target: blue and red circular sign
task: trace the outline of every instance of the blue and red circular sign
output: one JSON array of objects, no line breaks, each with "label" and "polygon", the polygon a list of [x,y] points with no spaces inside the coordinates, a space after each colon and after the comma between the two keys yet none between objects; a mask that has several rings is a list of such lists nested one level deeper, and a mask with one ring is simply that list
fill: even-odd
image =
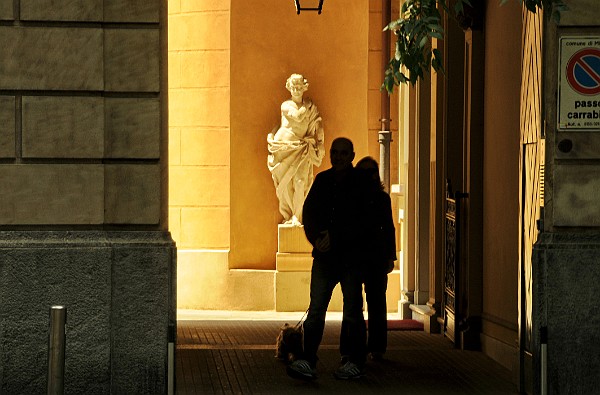
[{"label": "blue and red circular sign", "polygon": [[585,48],[572,55],[567,64],[566,71],[567,80],[569,84],[577,93],[585,95],[593,95],[600,94],[600,49],[594,48]]}]

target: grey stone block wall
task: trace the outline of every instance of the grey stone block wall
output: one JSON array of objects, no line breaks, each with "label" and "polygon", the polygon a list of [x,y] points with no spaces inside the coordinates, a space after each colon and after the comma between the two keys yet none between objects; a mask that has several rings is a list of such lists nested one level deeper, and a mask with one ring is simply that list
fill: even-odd
[{"label": "grey stone block wall", "polygon": [[0,394],[46,394],[47,376],[49,309],[51,305],[64,305],[67,309],[65,365],[65,394],[166,394],[167,343],[169,327],[175,325],[174,272],[175,249],[168,233],[158,232],[0,232],[0,368]]},{"label": "grey stone block wall", "polygon": [[49,307],[58,303],[67,307],[65,394],[167,394],[167,355],[169,342],[174,340],[176,321],[175,246],[166,228],[167,196],[166,92],[160,92],[166,85],[166,2],[155,0],[0,0],[0,394],[38,394],[46,392],[48,347]]},{"label": "grey stone block wall", "polygon": [[105,166],[105,199],[104,204],[105,222],[113,224],[136,224],[157,223],[159,219],[158,215],[160,211],[161,203],[156,192],[160,189],[160,169],[158,165],[142,165],[117,164]]},{"label": "grey stone block wall", "polygon": [[158,99],[135,98],[106,98],[104,106],[105,121],[104,125],[105,137],[105,145],[104,158],[130,158],[155,159],[160,157],[160,103]]},{"label": "grey stone block wall", "polygon": [[21,90],[38,90],[42,91],[55,90],[101,91],[104,87],[103,30],[92,24],[89,28],[57,27],[51,26],[45,27],[16,25],[18,26],[0,26],[0,54],[3,60],[0,64],[0,89]]},{"label": "grey stone block wall", "polygon": [[14,96],[0,96],[0,158],[15,158],[15,100]]},{"label": "grey stone block wall", "polygon": [[[167,199],[162,194],[160,169],[161,157],[161,125],[166,114],[161,113],[161,47],[160,1],[114,0],[77,2],[62,0],[0,0],[0,19],[14,20],[14,24],[4,23],[0,29],[0,159],[13,159],[0,165],[0,178],[5,179],[23,171],[28,177],[10,180],[11,190],[4,189],[0,194],[0,225],[37,225],[142,224],[160,227],[161,210],[168,210],[159,204]],[[75,166],[67,168],[66,180],[59,180],[60,185],[51,185],[56,180],[44,176],[57,171],[57,164]],[[36,198],[21,198],[31,193],[42,194],[48,208],[44,214],[37,213],[41,206]],[[104,29],[98,22],[111,22]],[[64,197],[66,191],[72,192],[72,196]]]},{"label": "grey stone block wall", "polygon": [[0,0],[0,20],[12,20],[14,19],[13,8],[13,2],[10,0]]},{"label": "grey stone block wall", "polygon": [[83,1],[61,0],[20,0],[20,5],[19,7],[21,20],[30,21],[70,21],[103,22],[103,0],[89,0]]},{"label": "grey stone block wall", "polygon": [[588,233],[542,233],[534,249],[533,260],[533,307],[534,323],[533,332],[534,370],[537,374],[534,393],[540,393],[541,353],[541,328],[547,328],[547,387],[549,395],[570,394],[597,394],[600,387],[600,330],[600,317],[596,312],[596,301],[600,292],[600,235]]},{"label": "grey stone block wall", "polygon": [[600,163],[589,163],[573,165],[556,164],[554,167],[553,178],[554,185],[553,198],[554,202],[553,221],[555,226],[575,226],[596,227],[600,226],[600,205],[598,199],[598,194],[600,191]]},{"label": "grey stone block wall", "polygon": [[81,166],[76,164],[0,164],[0,220],[2,225],[34,225],[39,224],[68,225],[73,223],[91,225],[97,225],[102,223],[104,219],[104,170],[102,165],[96,164]]},{"label": "grey stone block wall", "polygon": [[62,97],[40,96],[23,96],[22,101],[22,158],[102,158],[104,153],[104,107],[103,99],[99,97]]},{"label": "grey stone block wall", "polygon": [[[575,228],[579,231],[598,231],[600,227],[600,201],[597,197],[600,186],[598,182],[598,172],[600,165],[600,128],[590,129],[560,129],[558,123],[558,107],[560,103],[568,102],[578,97],[596,101],[597,96],[573,95],[574,91],[561,92],[559,76],[562,63],[560,38],[572,37],[600,37],[600,9],[596,0],[565,0],[568,10],[561,13],[560,24],[547,18],[544,28],[544,130],[546,137],[544,197],[545,201],[544,224],[546,231],[561,232],[566,228]],[[567,144],[568,148],[558,149],[561,144]]]},{"label": "grey stone block wall", "polygon": [[105,87],[106,91],[149,92],[155,92],[159,90],[159,79],[157,78],[159,71],[159,32],[154,29],[105,29],[104,33],[105,57],[104,61]]},{"label": "grey stone block wall", "polygon": [[[547,394],[590,394],[599,392],[600,384],[600,319],[595,311],[600,287],[600,202],[598,198],[600,162],[600,130],[558,130],[557,112],[560,100],[569,100],[558,91],[560,64],[560,37],[600,36],[600,9],[596,0],[564,0],[570,10],[561,13],[560,24],[546,18],[544,28],[544,129],[546,136],[543,227],[533,252],[532,261],[533,288],[532,341],[534,394],[540,393],[542,386],[542,346],[546,343],[542,336],[547,332],[547,380],[546,384]],[[571,147],[560,149],[561,142]]]},{"label": "grey stone block wall", "polygon": [[[160,117],[159,100],[155,98],[126,98],[31,96],[22,96],[22,154],[24,158],[78,158],[99,159],[106,158],[159,159]],[[4,143],[3,146],[10,147],[10,157],[14,157],[14,137],[15,101],[13,97],[0,97],[0,118],[6,139],[12,138],[12,144]]]}]

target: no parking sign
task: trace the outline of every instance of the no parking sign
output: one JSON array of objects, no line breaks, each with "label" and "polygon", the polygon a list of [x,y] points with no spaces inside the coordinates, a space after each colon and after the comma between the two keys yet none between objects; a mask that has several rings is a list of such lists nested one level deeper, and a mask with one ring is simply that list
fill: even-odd
[{"label": "no parking sign", "polygon": [[558,129],[566,130],[571,129],[585,129],[600,130],[600,36],[579,36],[577,37],[560,37],[560,44],[559,93],[558,100]]}]

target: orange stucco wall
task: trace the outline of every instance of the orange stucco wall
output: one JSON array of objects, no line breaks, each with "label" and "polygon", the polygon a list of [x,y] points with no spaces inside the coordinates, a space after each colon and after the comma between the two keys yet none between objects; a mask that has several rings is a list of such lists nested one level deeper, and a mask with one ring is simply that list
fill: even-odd
[{"label": "orange stucco wall", "polygon": [[[231,97],[230,101],[231,121],[230,151],[231,165],[230,187],[231,209],[230,268],[274,269],[277,246],[277,225],[281,220],[273,183],[266,165],[267,151],[266,135],[280,123],[280,103],[290,97],[285,87],[285,82],[291,73],[301,73],[308,79],[310,86],[306,96],[311,97],[317,106],[323,119],[326,150],[334,138],[345,135],[354,141],[358,158],[368,154],[368,61],[369,3],[360,1],[332,0],[325,1],[323,13],[303,12],[297,16],[292,1],[266,0],[259,3],[246,1],[233,1],[231,5]],[[327,153],[320,170],[328,167],[329,157]]]}]

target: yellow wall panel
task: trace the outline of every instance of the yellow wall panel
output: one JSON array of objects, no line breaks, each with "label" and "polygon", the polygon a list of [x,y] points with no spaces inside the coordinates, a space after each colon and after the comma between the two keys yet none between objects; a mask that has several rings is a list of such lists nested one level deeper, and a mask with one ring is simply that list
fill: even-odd
[{"label": "yellow wall panel", "polygon": [[181,132],[181,163],[184,165],[206,165],[229,166],[230,159],[229,155],[230,153],[229,130],[225,129],[184,128]]},{"label": "yellow wall panel", "polygon": [[168,0],[168,13],[169,15],[179,13],[181,10],[181,0]]},{"label": "yellow wall panel", "polygon": [[168,83],[170,89],[177,88],[181,88],[181,52],[170,51],[168,54]]},{"label": "yellow wall panel", "polygon": [[178,248],[180,243],[181,237],[181,208],[171,207],[170,206],[168,215],[170,216],[168,222],[169,224],[169,230],[173,239],[176,243]]},{"label": "yellow wall panel", "polygon": [[169,19],[169,30],[168,45],[170,50],[192,50],[215,49],[225,49],[229,48],[229,12],[216,12],[214,13],[203,13],[181,14],[171,15]]},{"label": "yellow wall panel", "polygon": [[183,208],[181,211],[181,223],[180,248],[209,249],[225,249],[229,248],[229,234],[230,212],[228,207],[201,207],[199,208]]},{"label": "yellow wall panel", "polygon": [[230,73],[229,56],[229,51],[222,50],[216,51],[191,51],[181,52],[181,71],[182,85],[186,87],[222,87],[229,86]]},{"label": "yellow wall panel", "polygon": [[181,164],[181,132],[180,128],[171,127],[169,130],[169,146],[168,157],[170,166],[177,165]]},{"label": "yellow wall panel", "polygon": [[231,0],[182,0],[181,9],[182,12],[211,11],[216,11],[229,10]]},{"label": "yellow wall panel", "polygon": [[169,97],[169,118],[170,126],[221,126],[228,127],[230,122],[229,99],[229,88],[219,88],[217,89],[191,89],[171,90]]},{"label": "yellow wall panel", "polygon": [[229,205],[229,169],[225,167],[176,166],[171,168],[169,179],[169,197],[171,206],[180,206],[195,207],[208,205],[225,206]]}]

